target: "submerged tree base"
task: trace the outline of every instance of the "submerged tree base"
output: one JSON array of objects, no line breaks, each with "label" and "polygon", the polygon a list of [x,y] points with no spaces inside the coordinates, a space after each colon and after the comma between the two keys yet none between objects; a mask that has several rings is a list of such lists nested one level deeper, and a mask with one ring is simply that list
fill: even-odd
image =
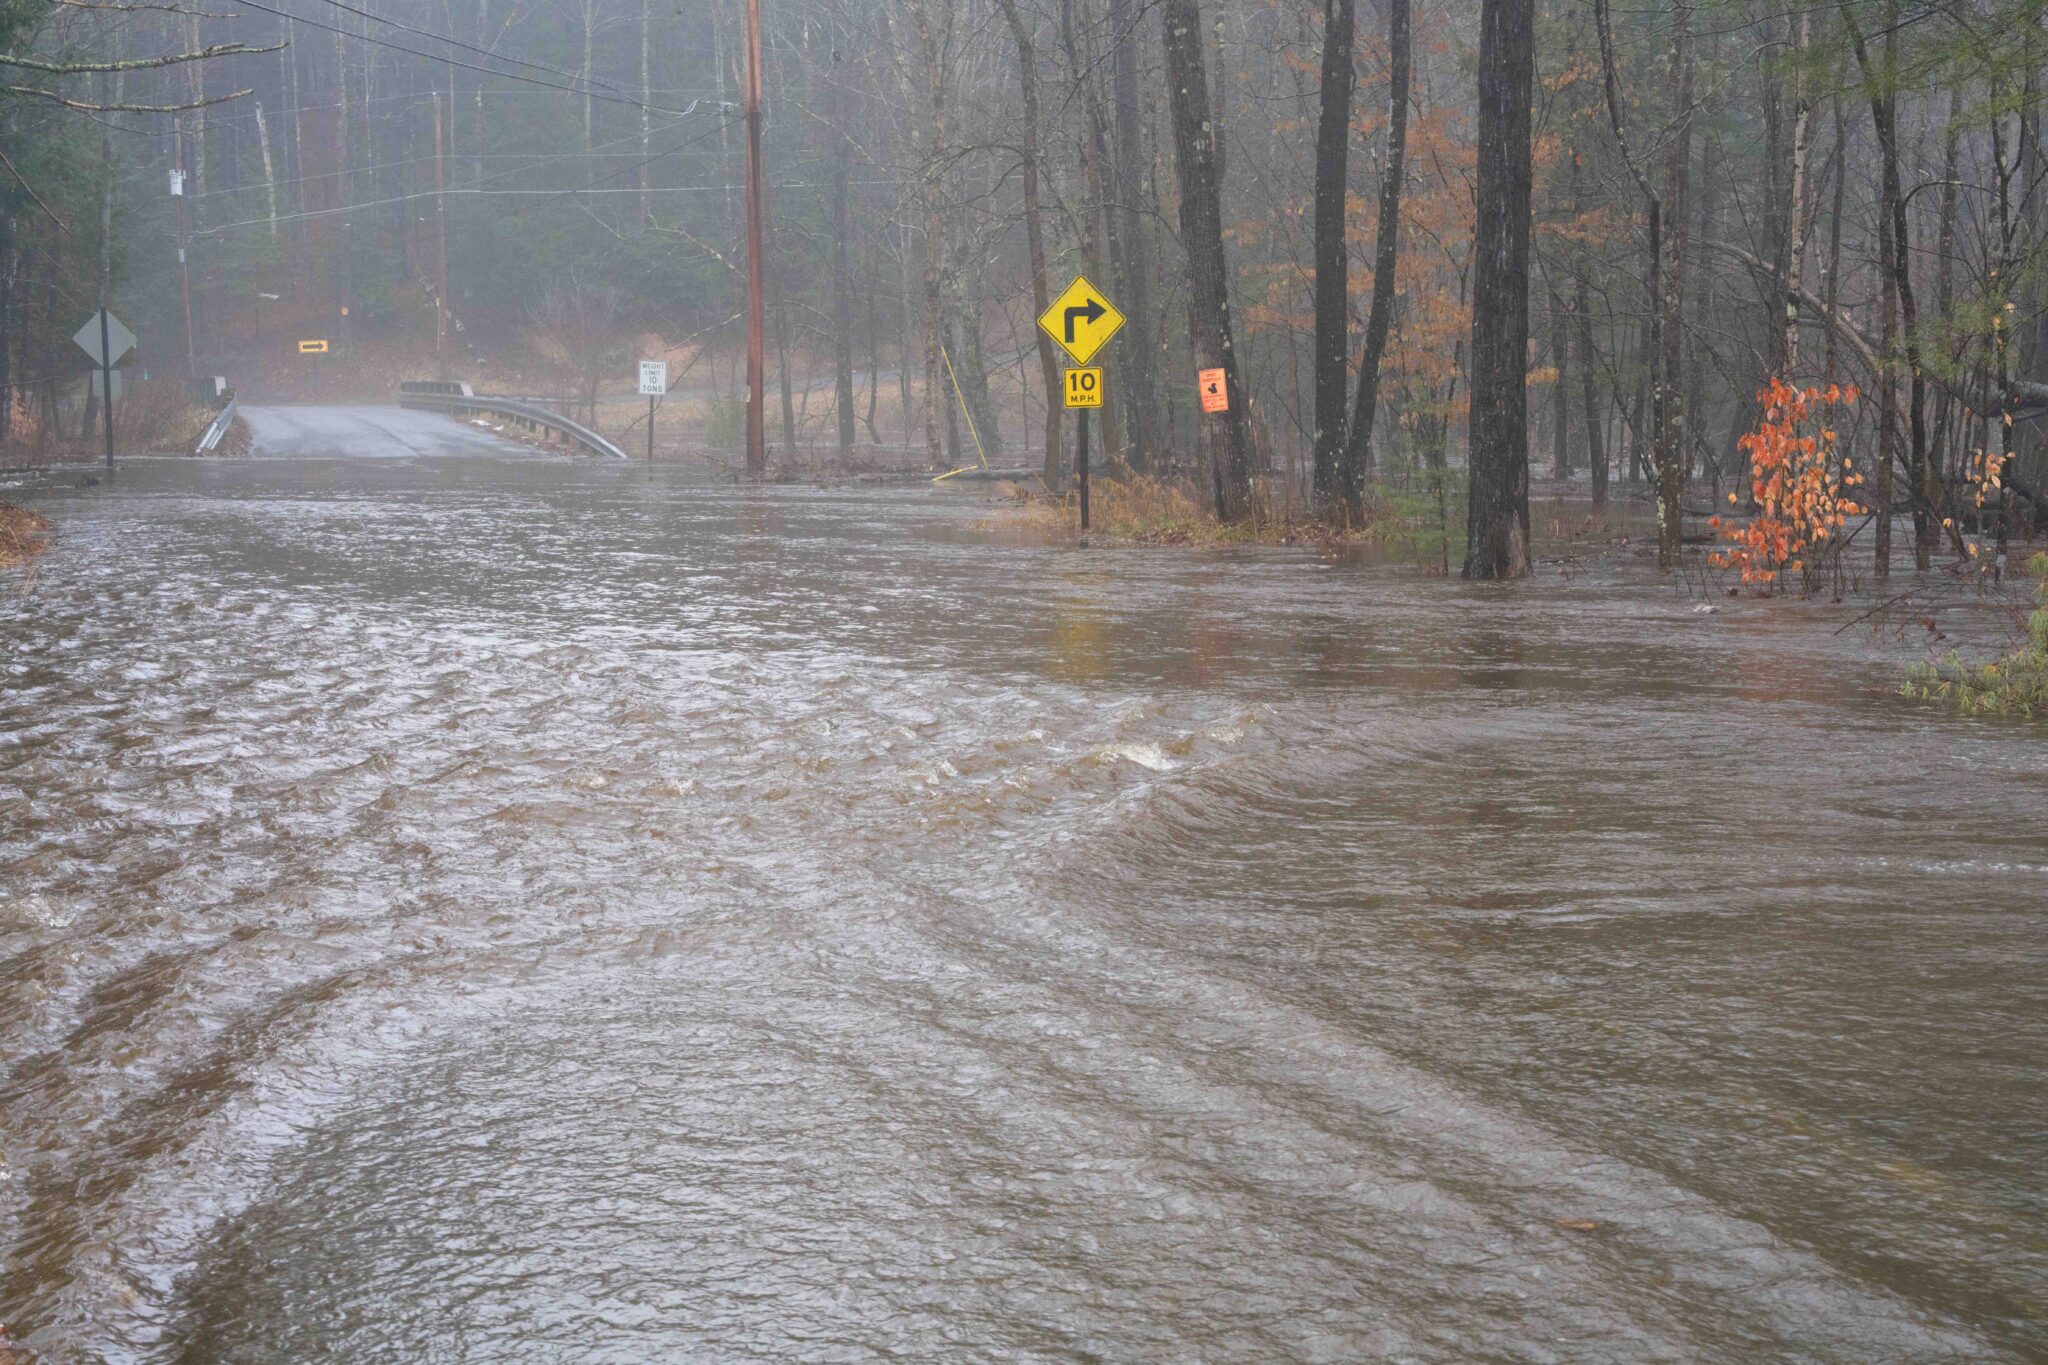
[{"label": "submerged tree base", "polygon": [[42,552],[46,547],[45,533],[50,529],[49,520],[39,514],[13,504],[0,502],[0,569],[17,567]]}]

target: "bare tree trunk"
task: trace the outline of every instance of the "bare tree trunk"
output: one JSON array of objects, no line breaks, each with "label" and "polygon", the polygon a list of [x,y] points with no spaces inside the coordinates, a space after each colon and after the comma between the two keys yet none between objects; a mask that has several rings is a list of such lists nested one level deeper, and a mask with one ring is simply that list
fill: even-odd
[{"label": "bare tree trunk", "polygon": [[[1959,178],[1960,132],[1957,120],[1956,94],[1951,90],[1947,131],[1945,136],[1935,255],[1936,261],[1935,306],[1937,318],[1951,318],[1954,302],[1954,269]],[[1933,398],[1934,416],[1931,448],[1937,461],[1942,461],[1948,448],[1952,413],[1956,406],[1948,389],[1938,388]],[[2005,391],[2002,375],[1998,391]],[[1998,126],[1993,124],[1995,140]]]},{"label": "bare tree trunk", "polygon": [[1463,577],[1504,580],[1525,575],[1530,570],[1529,539],[1526,358],[1528,335],[1528,280],[1531,215],[1531,103],[1534,61],[1533,0],[1482,0],[1479,52],[1473,327],[1469,428],[1468,542]]},{"label": "bare tree trunk", "polygon": [[[207,194],[209,179],[209,161],[206,136],[207,110],[201,106],[193,111],[195,133],[192,163],[194,185],[191,196],[196,199]],[[185,64],[189,82],[189,97],[194,104],[203,106],[206,99],[205,69],[209,64],[200,60]],[[191,12],[188,16],[187,51],[197,51],[202,49],[199,15]]]},{"label": "bare tree trunk", "polygon": [[[1579,366],[1591,480],[1592,510],[1597,514],[1606,511],[1608,497],[1609,465],[1606,441],[1606,417],[1599,409],[1596,378],[1597,354],[1593,329],[1589,283],[1583,258],[1574,262],[1574,308],[1578,324]],[[1586,209],[1579,147],[1575,141],[1571,151],[1571,181],[1574,215],[1583,215]]]},{"label": "bare tree trunk", "polygon": [[867,393],[863,422],[867,431],[869,443],[877,446],[881,445],[876,423],[879,393],[880,339],[878,292],[876,285],[880,277],[879,261],[881,253],[878,245],[870,243],[865,289],[868,372]]},{"label": "bare tree trunk", "polygon": [[270,140],[261,102],[253,101],[253,111],[265,184],[269,236],[274,241],[277,235],[277,210],[276,177],[274,170]]},{"label": "bare tree trunk", "polygon": [[1376,422],[1381,368],[1390,335],[1396,294],[1401,205],[1406,171],[1406,132],[1412,70],[1410,0],[1386,0],[1390,65],[1389,72],[1387,154],[1381,181],[1376,229],[1373,288],[1359,366],[1359,376],[1340,475],[1340,485],[1353,520],[1363,517],[1363,486],[1372,469],[1372,438]]},{"label": "bare tree trunk", "polygon": [[18,291],[17,287],[20,259],[17,218],[11,212],[0,218],[0,232],[4,232],[4,256],[0,256],[0,443],[4,443],[11,434],[15,395],[13,382]]},{"label": "bare tree trunk", "polygon": [[1801,9],[1795,22],[1791,58],[1794,114],[1790,153],[1790,182],[1786,210],[1788,230],[1784,269],[1783,336],[1780,372],[1788,383],[1793,382],[1799,363],[1799,299],[1805,242],[1807,171],[1813,102],[1807,92],[1803,64],[1811,33],[1811,10]]},{"label": "bare tree trunk", "polygon": [[1876,577],[1886,579],[1890,574],[1895,462],[1897,458],[1898,400],[1895,362],[1898,312],[1895,275],[1890,266],[1894,250],[1891,215],[1881,212],[1879,227],[1882,285],[1882,310],[1880,364],[1877,377],[1879,392],[1879,455],[1874,486],[1875,508],[1874,548]]},{"label": "bare tree trunk", "polygon": [[[278,22],[279,30],[278,38],[285,50],[280,54],[288,127],[286,140],[290,157],[289,174],[295,181],[304,176],[302,133],[297,54],[294,41],[295,25],[291,19],[281,17]],[[302,184],[295,192],[293,201],[298,207],[304,208]]]},{"label": "bare tree trunk", "polygon": [[[99,120],[101,175],[95,290],[96,307],[102,311],[111,308],[113,205],[115,189],[115,162],[109,121],[103,117]],[[87,406],[81,429],[81,440],[97,431],[94,421],[111,423],[111,379],[105,383],[108,391],[98,393],[96,400],[89,386]],[[102,103],[118,102],[125,80],[122,74],[100,77],[102,89],[111,91],[111,98],[103,94]],[[100,21],[98,27],[100,44],[113,55],[108,26],[103,16],[98,16]]]},{"label": "bare tree trunk", "polygon": [[1147,469],[1158,441],[1156,418],[1160,392],[1158,326],[1152,303],[1153,272],[1152,225],[1140,207],[1151,203],[1149,161],[1144,153],[1138,75],[1140,13],[1133,0],[1111,0],[1109,14],[1114,111],[1115,199],[1110,212],[1121,225],[1118,278],[1128,320],[1119,371],[1128,397],[1122,406],[1128,442],[1127,459],[1134,469]]},{"label": "bare tree trunk", "polygon": [[1692,5],[1682,2],[1674,5],[1670,71],[1677,99],[1676,124],[1670,135],[1664,202],[1668,229],[1661,285],[1661,420],[1657,426],[1655,457],[1660,567],[1674,568],[1682,554],[1682,494],[1684,467],[1681,447],[1687,420],[1684,397],[1684,270],[1688,228],[1694,63],[1690,33]]},{"label": "bare tree trunk", "polygon": [[[1703,356],[1711,360],[1711,349],[1706,339],[1713,320],[1719,316],[1715,272],[1703,268],[1689,294],[1688,305],[1691,321],[1685,331],[1685,425],[1681,435],[1681,459],[1682,483],[1693,479],[1703,464],[1709,469],[1718,495],[1719,465],[1709,446],[1705,422],[1706,365],[1702,363]],[[1715,241],[1726,156],[1719,139],[1709,139],[1700,162],[1697,191],[1691,196],[1699,203],[1694,242]]]},{"label": "bare tree trunk", "polygon": [[597,0],[581,0],[581,42],[582,62],[580,70],[580,83],[582,87],[581,111],[584,152],[589,153],[595,146],[594,110],[592,78],[594,73],[594,44],[597,21]]},{"label": "bare tree trunk", "polygon": [[[1022,179],[1027,247],[1034,315],[1043,315],[1049,305],[1049,286],[1040,199],[1039,167],[1040,153],[1040,111],[1034,43],[1016,0],[998,0],[1016,46],[1024,117],[1024,137]],[[1053,341],[1042,328],[1033,328],[1046,408],[1041,479],[1048,490],[1058,486],[1062,464],[1061,423],[1064,407],[1059,366]]]},{"label": "bare tree trunk", "polygon": [[1910,433],[1907,467],[1913,498],[1916,567],[1923,571],[1931,568],[1933,550],[1939,535],[1937,520],[1942,498],[1938,470],[1928,456],[1925,422],[1925,380],[1918,331],[1918,316],[1911,272],[1911,238],[1901,172],[1898,138],[1896,81],[1897,3],[1888,3],[1883,65],[1874,62],[1851,6],[1843,3],[1841,10],[1864,83],[1880,148],[1882,197],[1881,211],[1889,221],[1889,243],[1882,266],[1892,278],[1898,306],[1899,338],[1908,372],[1908,418]]},{"label": "bare tree trunk", "polygon": [[1607,507],[1610,471],[1606,434],[1607,418],[1600,409],[1595,371],[1596,357],[1590,303],[1590,292],[1584,273],[1580,272],[1577,279],[1575,304],[1578,316],[1580,356],[1579,368],[1585,428],[1589,448],[1592,506],[1594,513],[1604,513]]},{"label": "bare tree trunk", "polygon": [[1249,514],[1251,462],[1245,422],[1246,400],[1233,343],[1221,218],[1220,185],[1209,100],[1198,0],[1161,0],[1163,41],[1180,192],[1180,227],[1189,267],[1191,341],[1196,368],[1223,370],[1227,410],[1200,419],[1200,438],[1219,520],[1235,521]]},{"label": "bare tree trunk", "polygon": [[1550,298],[1551,328],[1551,353],[1556,375],[1553,385],[1554,414],[1552,476],[1561,480],[1568,478],[1570,470],[1569,435],[1570,390],[1569,385],[1569,329],[1566,305],[1560,296],[1553,291]]},{"label": "bare tree trunk", "polygon": [[986,357],[983,344],[980,300],[969,296],[967,284],[973,272],[957,252],[944,273],[950,303],[951,331],[955,339],[948,378],[959,402],[964,403],[973,428],[972,437],[979,457],[993,459],[1003,452],[999,416],[990,397]]},{"label": "bare tree trunk", "polygon": [[915,409],[912,388],[911,339],[919,334],[921,296],[913,289],[911,265],[912,228],[905,222],[899,230],[898,269],[902,308],[902,326],[898,333],[899,343],[898,385],[901,414],[902,441],[907,448],[913,439]]},{"label": "bare tree trunk", "polygon": [[943,254],[944,232],[941,161],[947,144],[946,86],[943,67],[943,36],[934,29],[927,0],[904,0],[916,32],[923,69],[927,122],[925,163],[920,173],[924,215],[923,272],[925,391],[924,400],[927,456],[931,467],[940,467],[947,454],[941,426],[945,413],[951,411],[943,370]]},{"label": "bare tree trunk", "polygon": [[788,307],[784,293],[787,270],[777,269],[774,275],[773,296],[773,327],[777,358],[777,371],[785,457],[789,465],[794,469],[798,456],[792,388],[791,362],[788,332]]},{"label": "bare tree trunk", "polygon": [[852,144],[846,125],[845,99],[841,95],[833,100],[839,116],[827,132],[832,141],[832,235],[831,254],[837,451],[842,465],[850,459],[856,440],[855,393],[853,375],[852,296],[848,259],[849,213],[849,184]]},{"label": "bare tree trunk", "polygon": [[[1091,53],[1085,64],[1079,56],[1079,35],[1074,19],[1078,0],[1064,0],[1062,7],[1063,36],[1072,70],[1083,73],[1075,88],[1085,114],[1081,156],[1088,206],[1081,243],[1094,279],[1121,277],[1125,272],[1124,216],[1115,211],[1110,187],[1115,171],[1110,159],[1109,136],[1110,111],[1105,103],[1101,83],[1092,74],[1098,64]],[[1119,431],[1124,406],[1114,388],[1107,388],[1102,395],[1100,430],[1106,448],[1114,433]]]},{"label": "bare tree trunk", "polygon": [[1348,160],[1355,67],[1352,49],[1355,17],[1355,0],[1323,0],[1323,36],[1314,187],[1314,379],[1312,491],[1316,508],[1327,513],[1341,507],[1349,523],[1356,524],[1361,511],[1344,486],[1340,468],[1345,441],[1349,388],[1349,246],[1347,238]]},{"label": "bare tree trunk", "polygon": [[[1060,13],[1062,41],[1071,71],[1078,73],[1074,93],[1082,107],[1084,130],[1079,146],[1085,191],[1085,211],[1080,214],[1079,245],[1089,273],[1096,279],[1107,278],[1106,265],[1122,271],[1121,220],[1109,211],[1107,117],[1097,81],[1091,75],[1095,65],[1092,55],[1084,58],[1081,46],[1081,25],[1077,22],[1076,9],[1081,0],[1061,0]],[[1100,428],[1106,437],[1117,430],[1122,407],[1114,392],[1104,392]]]},{"label": "bare tree trunk", "polygon": [[[1847,178],[1846,151],[1846,127],[1840,98],[1833,100],[1832,113],[1839,165],[1834,183],[1830,219],[1830,236],[1823,288],[1824,307],[1828,318],[1836,317],[1842,266],[1842,230],[1845,190]],[[1836,327],[1825,328],[1823,380],[1831,385],[1836,379],[1839,356],[1839,340]]]}]

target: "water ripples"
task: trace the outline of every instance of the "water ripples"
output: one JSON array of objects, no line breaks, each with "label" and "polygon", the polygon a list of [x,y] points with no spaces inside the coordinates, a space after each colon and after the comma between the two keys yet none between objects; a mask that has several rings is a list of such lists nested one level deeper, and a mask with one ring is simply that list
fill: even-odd
[{"label": "water ripples", "polygon": [[[2048,808],[2048,759],[2013,731],[1955,725],[1887,697],[1896,655],[1737,603],[1710,619],[1623,574],[1483,593],[1384,568],[976,544],[956,504],[896,493],[746,495],[569,462],[397,462],[196,477],[189,464],[142,465],[102,496],[71,499],[35,595],[0,607],[14,650],[0,684],[0,1316],[12,1342],[64,1359],[764,1355],[1923,1359],[2028,1354],[2048,1342],[2040,1142],[2047,1137],[2038,819]],[[1930,794],[1902,773],[1997,772],[1998,788]]]}]

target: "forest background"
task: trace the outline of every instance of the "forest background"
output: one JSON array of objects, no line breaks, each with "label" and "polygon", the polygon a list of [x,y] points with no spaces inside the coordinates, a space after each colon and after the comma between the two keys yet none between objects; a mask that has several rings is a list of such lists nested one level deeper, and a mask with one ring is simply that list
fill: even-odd
[{"label": "forest background", "polygon": [[[1054,352],[1032,319],[1075,271],[1096,279],[1131,320],[1112,348],[1100,441],[1130,471],[1183,479],[1226,520],[1297,505],[1345,521],[1370,519],[1376,488],[1470,478],[1472,542],[1512,571],[1511,522],[1532,468],[1581,488],[1598,516],[1618,486],[1643,489],[1672,559],[1687,507],[1757,510],[1773,380],[1816,392],[1831,513],[1863,514],[1886,566],[1895,521],[1923,567],[1990,524],[2029,516],[2048,452],[2036,428],[2048,331],[2042,270],[2041,7],[2038,1],[1620,4],[1499,0],[766,0],[763,6],[770,434],[779,472],[984,462],[1037,468],[1056,487],[1071,445]],[[43,447],[82,435],[95,415],[71,332],[105,299],[144,339],[134,366],[291,396],[388,393],[399,378],[454,374],[498,391],[548,392],[625,430],[635,358],[669,357],[683,445],[737,445],[744,318],[743,1],[12,0],[1,13],[0,441]],[[1236,401],[1224,421],[1202,417],[1193,376],[1225,361]],[[332,338],[330,359],[299,357],[303,337]]]}]

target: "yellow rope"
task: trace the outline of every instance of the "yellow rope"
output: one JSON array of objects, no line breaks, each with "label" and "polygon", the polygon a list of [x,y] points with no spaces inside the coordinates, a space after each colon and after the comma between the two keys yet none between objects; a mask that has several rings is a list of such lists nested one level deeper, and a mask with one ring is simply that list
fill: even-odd
[{"label": "yellow rope", "polygon": [[976,446],[981,469],[988,469],[984,450],[980,441],[949,355],[942,343],[940,349],[963,416]]}]

